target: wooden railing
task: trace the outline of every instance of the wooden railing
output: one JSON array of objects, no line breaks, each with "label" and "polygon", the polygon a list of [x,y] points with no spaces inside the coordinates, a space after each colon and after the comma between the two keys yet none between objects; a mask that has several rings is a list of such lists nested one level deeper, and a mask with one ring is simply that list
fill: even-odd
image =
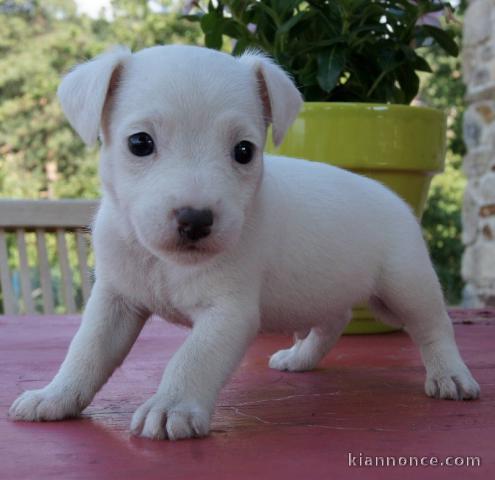
[{"label": "wooden railing", "polygon": [[[89,228],[98,206],[98,201],[80,200],[39,201],[33,200],[0,200],[0,283],[3,312],[7,314],[23,313],[27,314],[42,313],[76,313],[89,296],[91,288],[90,267],[88,263],[88,240]],[[60,294],[55,299],[53,294],[59,292],[54,287],[54,275],[57,271],[60,275]],[[79,302],[76,302],[76,288],[79,295]],[[73,274],[77,272],[77,285]],[[38,288],[34,288],[34,284],[39,284]],[[67,246],[70,239],[71,245]]]}]

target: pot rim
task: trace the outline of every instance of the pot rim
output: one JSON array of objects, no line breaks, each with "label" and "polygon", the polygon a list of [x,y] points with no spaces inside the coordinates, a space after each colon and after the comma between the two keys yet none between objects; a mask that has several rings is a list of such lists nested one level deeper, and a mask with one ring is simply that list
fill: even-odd
[{"label": "pot rim", "polygon": [[305,102],[294,122],[289,129],[284,141],[279,148],[275,149],[269,137],[266,149],[271,153],[331,164],[363,173],[369,170],[421,172],[430,175],[443,169],[446,149],[446,113],[441,110],[425,107],[392,104],[319,102]]},{"label": "pot rim", "polygon": [[446,117],[446,111],[442,109],[419,105],[392,104],[386,103],[349,102],[343,102],[303,101],[304,109],[307,110],[315,109],[320,110],[340,108],[350,110],[348,109],[363,110],[374,112],[406,112],[418,114],[436,115],[442,117]]}]

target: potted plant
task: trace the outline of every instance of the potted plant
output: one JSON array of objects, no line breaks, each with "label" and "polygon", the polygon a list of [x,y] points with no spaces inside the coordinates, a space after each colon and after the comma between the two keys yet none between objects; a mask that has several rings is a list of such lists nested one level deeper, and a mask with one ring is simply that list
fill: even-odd
[{"label": "potted plant", "polygon": [[[200,22],[207,48],[223,49],[225,36],[234,39],[232,53],[238,55],[251,48],[262,50],[276,60],[293,78],[305,100],[304,106],[282,145],[276,151],[269,140],[266,148],[269,152],[333,164],[366,175],[384,183],[408,202],[420,219],[422,213],[432,175],[443,168],[445,149],[446,120],[443,112],[432,109],[409,106],[419,90],[419,72],[431,72],[430,68],[422,53],[436,41],[448,55],[457,56],[458,46],[447,31],[440,28],[439,18],[448,5],[436,0],[218,0],[214,3],[210,0],[207,6],[197,1],[187,1],[187,19]],[[390,327],[373,320],[370,312],[363,306],[356,309],[346,333],[365,333],[388,331]]]}]

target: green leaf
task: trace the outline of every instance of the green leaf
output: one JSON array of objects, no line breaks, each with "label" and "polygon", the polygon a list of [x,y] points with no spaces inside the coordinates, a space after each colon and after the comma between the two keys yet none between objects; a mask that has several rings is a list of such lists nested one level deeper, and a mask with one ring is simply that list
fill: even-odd
[{"label": "green leaf", "polygon": [[299,81],[298,83],[302,86],[309,86],[318,84],[316,77],[316,65],[313,64],[317,62],[309,60],[306,64],[302,69],[297,72],[297,77]]},{"label": "green leaf", "polygon": [[219,36],[216,32],[211,34],[205,34],[205,46],[212,49],[221,50],[223,44],[223,40],[221,34]]},{"label": "green leaf", "polygon": [[257,8],[256,9],[263,12],[272,20],[275,25],[279,25],[279,19],[275,10],[274,10],[264,3],[259,2],[255,2],[253,5],[253,9]]},{"label": "green leaf", "polygon": [[410,103],[414,98],[417,94],[419,89],[419,77],[411,66],[407,65],[403,65],[398,69],[397,74],[397,79],[401,88],[404,93],[405,99],[405,103]]},{"label": "green leaf", "polygon": [[409,64],[417,71],[432,72],[431,68],[429,64],[424,57],[417,54],[412,47],[402,45],[400,50],[404,55],[407,62]]},{"label": "green leaf", "polygon": [[325,92],[329,92],[334,88],[338,81],[345,65],[345,61],[346,59],[344,50],[336,47],[326,52],[319,54],[317,58],[318,64],[318,70],[317,79],[320,86]]},{"label": "green leaf", "polygon": [[247,5],[248,5],[250,0],[228,0],[227,5],[230,11],[234,17],[240,17],[242,13],[246,10]]},{"label": "green leaf", "polygon": [[200,22],[203,15],[204,14],[193,14],[189,15],[180,15],[178,19],[185,20],[192,22]]},{"label": "green leaf", "polygon": [[205,44],[208,48],[217,49],[221,49],[223,41],[222,40],[222,17],[220,17],[216,11],[212,11],[202,16],[200,23],[202,29],[205,35]]},{"label": "green leaf", "polygon": [[204,33],[211,33],[215,31],[220,29],[220,23],[219,25],[218,17],[215,12],[211,13],[208,13],[202,16],[202,17],[200,21],[200,25]]},{"label": "green leaf", "polygon": [[288,33],[292,28],[293,27],[302,20],[306,20],[308,16],[307,12],[299,12],[299,13],[293,16],[278,29],[278,33]]},{"label": "green leaf", "polygon": [[[316,41],[308,45],[304,46],[301,45],[300,48],[301,53],[311,53],[320,52],[323,48],[332,46],[339,44],[343,45],[347,45],[346,38],[347,37],[341,36],[328,40],[320,41]],[[342,46],[339,48],[343,48]]]},{"label": "green leaf", "polygon": [[301,0],[272,0],[272,6],[274,10],[278,12],[281,16],[285,16],[286,15],[292,11],[301,3],[302,3]]},{"label": "green leaf", "polygon": [[427,61],[422,57],[420,56],[416,56],[413,65],[415,69],[415,70],[420,71],[427,72],[431,73],[432,71],[431,67]]},{"label": "green leaf", "polygon": [[235,20],[231,18],[228,18],[223,20],[221,27],[223,34],[235,39],[239,39],[249,34],[246,27]]},{"label": "green leaf", "polygon": [[456,42],[447,31],[445,31],[439,28],[428,25],[422,25],[417,28],[428,36],[433,38],[448,54],[452,56],[457,57],[459,53],[459,48]]}]

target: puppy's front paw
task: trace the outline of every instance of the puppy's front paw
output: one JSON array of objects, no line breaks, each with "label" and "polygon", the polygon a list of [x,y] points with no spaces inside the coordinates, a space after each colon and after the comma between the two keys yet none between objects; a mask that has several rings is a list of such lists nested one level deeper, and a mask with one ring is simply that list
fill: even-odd
[{"label": "puppy's front paw", "polygon": [[171,405],[167,400],[166,396],[157,393],[137,409],[133,416],[131,423],[131,433],[136,436],[146,437],[153,439],[165,439],[176,440],[194,437],[200,437],[208,435],[211,414],[205,409],[195,402],[179,402]]},{"label": "puppy's front paw", "polygon": [[465,367],[445,372],[437,372],[427,376],[425,384],[425,391],[428,396],[436,398],[459,400],[472,400],[478,398],[480,394],[480,387],[467,368]]},{"label": "puppy's front paw", "polygon": [[77,400],[77,396],[72,395],[67,392],[61,392],[54,388],[47,387],[37,390],[27,391],[20,395],[14,402],[9,410],[9,416],[12,420],[19,421],[47,421],[60,420],[65,418],[77,416],[82,409]]}]

